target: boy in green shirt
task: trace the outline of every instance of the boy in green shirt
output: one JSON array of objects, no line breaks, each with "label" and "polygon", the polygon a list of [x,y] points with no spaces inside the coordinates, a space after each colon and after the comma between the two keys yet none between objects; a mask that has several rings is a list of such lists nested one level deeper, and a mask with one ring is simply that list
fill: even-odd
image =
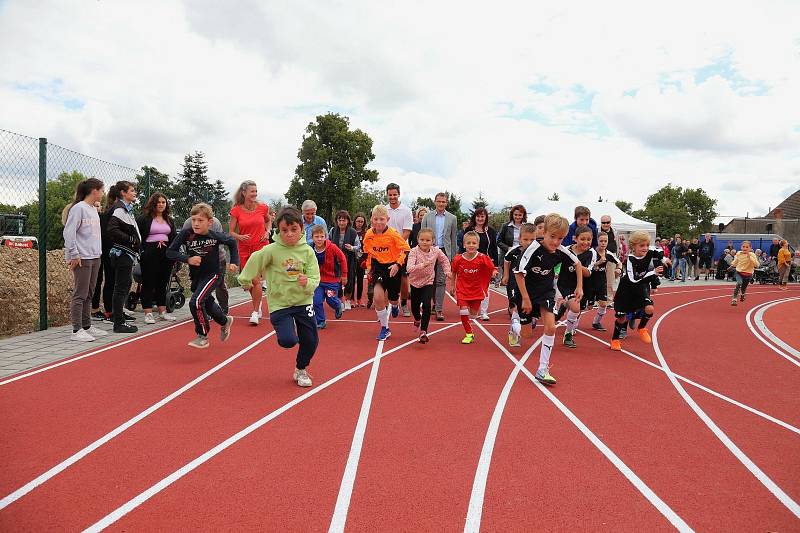
[{"label": "boy in green shirt", "polygon": [[273,243],[252,254],[238,280],[242,287],[249,290],[255,277],[266,278],[268,290],[267,299],[270,311],[270,320],[276,333],[278,344],[285,349],[299,344],[293,378],[300,387],[311,387],[312,381],[306,370],[318,346],[318,334],[313,307],[313,295],[320,281],[319,265],[313,248],[306,244],[301,213],[296,208],[288,207],[281,210],[277,217],[278,230]]}]

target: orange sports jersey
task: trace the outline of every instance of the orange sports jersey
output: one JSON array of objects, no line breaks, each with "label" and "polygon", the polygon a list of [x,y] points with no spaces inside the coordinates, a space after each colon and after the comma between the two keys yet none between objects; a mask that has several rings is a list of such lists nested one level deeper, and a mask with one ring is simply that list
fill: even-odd
[{"label": "orange sports jersey", "polygon": [[495,266],[491,259],[486,255],[482,253],[478,253],[473,259],[469,260],[462,254],[457,255],[453,260],[451,267],[452,274],[456,276],[456,295],[459,300],[483,300],[488,294],[488,289]]},{"label": "orange sports jersey", "polygon": [[376,234],[371,227],[366,233],[363,242],[362,248],[367,255],[367,265],[370,269],[373,260],[383,264],[390,264],[394,263],[403,264],[410,249],[408,244],[397,231],[392,228],[387,226],[386,230],[380,234]]}]

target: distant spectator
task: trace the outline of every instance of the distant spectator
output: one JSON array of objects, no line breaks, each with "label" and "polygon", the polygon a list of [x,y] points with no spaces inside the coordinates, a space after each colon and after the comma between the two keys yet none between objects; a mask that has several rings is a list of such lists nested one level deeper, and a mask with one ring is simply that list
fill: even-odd
[{"label": "distant spectator", "polygon": [[470,224],[469,220],[462,221],[462,227],[457,233],[456,239],[457,249],[460,250],[463,248],[463,237],[467,230]]},{"label": "distant spectator", "polygon": [[524,206],[517,204],[512,207],[509,216],[509,222],[501,228],[498,238],[498,246],[500,249],[500,255],[505,256],[509,249],[519,244],[519,236],[521,225],[527,222],[527,212]]},{"label": "distant spectator", "polygon": [[148,324],[155,324],[155,319],[152,312],[154,298],[158,308],[160,320],[175,321],[175,317],[167,311],[167,287],[174,262],[166,258],[166,250],[177,234],[173,219],[170,213],[170,208],[168,200],[164,194],[157,191],[150,196],[140,216],[136,220],[142,240],[142,251],[140,263],[142,280],[141,291],[141,303],[145,316],[144,321]]},{"label": "distant spectator", "polygon": [[712,266],[715,249],[715,244],[710,233],[706,233],[703,239],[700,243],[699,252],[699,265],[700,273],[705,275],[705,279],[708,280]]},{"label": "distant spectator", "polygon": [[413,249],[417,244],[417,235],[421,227],[422,220],[427,213],[428,213],[428,209],[424,206],[419,207],[415,215],[414,222],[408,242],[409,242],[409,246]]},{"label": "distant spectator", "polygon": [[792,255],[788,248],[788,241],[782,240],[780,243],[781,248],[779,250],[777,256],[777,263],[779,278],[779,282],[782,290],[786,290],[790,271]]},{"label": "distant spectator", "polygon": [[567,246],[574,244],[574,236],[577,228],[587,226],[591,229],[593,237],[592,244],[593,249],[597,247],[597,236],[598,230],[596,221],[591,216],[591,212],[588,207],[582,206],[577,206],[574,211],[574,220],[571,224],[568,232],[562,242],[562,245]]},{"label": "distant spectator", "polygon": [[316,215],[317,211],[317,205],[314,201],[309,199],[304,201],[301,208],[303,217],[303,224],[307,242],[310,246],[314,246],[313,240],[311,234],[312,228],[317,225],[322,226],[327,234],[328,228],[326,222],[322,217]]},{"label": "distant spectator", "polygon": [[773,238],[772,243],[769,249],[769,257],[777,259],[779,251],[781,248],[781,241],[777,238]]},{"label": "distant spectator", "polygon": [[351,218],[349,212],[345,210],[341,210],[336,213],[336,226],[331,228],[329,232],[328,239],[333,245],[337,247],[343,252],[346,259],[346,265],[347,277],[340,292],[344,300],[343,305],[343,310],[350,310],[352,307],[351,301],[353,297],[356,277],[358,257],[361,251],[361,242],[357,231],[351,226]]}]

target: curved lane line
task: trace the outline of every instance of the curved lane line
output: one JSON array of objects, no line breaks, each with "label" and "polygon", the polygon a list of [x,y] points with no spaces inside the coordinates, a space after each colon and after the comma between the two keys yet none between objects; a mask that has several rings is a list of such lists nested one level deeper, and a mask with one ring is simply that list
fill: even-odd
[{"label": "curved lane line", "polygon": [[677,391],[687,404],[722,443],[753,475],[760,482],[791,512],[800,519],[800,506],[787,494],[742,451],[717,425],[690,396],[672,372],[660,348],[658,340],[658,329],[665,318],[675,311],[693,304],[715,299],[728,297],[724,295],[699,299],[674,307],[659,317],[653,328],[652,341],[655,352],[667,377]]},{"label": "curved lane line", "polygon": [[748,326],[752,330],[751,323],[755,325],[764,337],[770,340],[774,344],[783,349],[785,353],[800,360],[800,351],[791,346],[769,330],[764,321],[763,316],[768,309],[774,306],[789,302],[800,300],[800,297],[794,297],[792,298],[786,298],[775,302],[771,302],[758,306],[758,310],[751,320],[751,314],[755,309],[751,309],[746,318]]}]

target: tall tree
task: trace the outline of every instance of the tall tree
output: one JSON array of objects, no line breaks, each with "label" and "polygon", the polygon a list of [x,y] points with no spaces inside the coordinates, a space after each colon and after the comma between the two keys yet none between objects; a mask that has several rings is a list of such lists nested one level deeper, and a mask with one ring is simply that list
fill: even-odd
[{"label": "tall tree", "polygon": [[630,214],[633,208],[633,204],[630,202],[625,201],[621,200],[618,200],[614,202],[617,207],[622,211],[625,213]]},{"label": "tall tree", "polygon": [[446,208],[446,210],[455,215],[457,219],[459,224],[468,218],[467,214],[462,211],[461,202],[462,202],[461,197],[455,194],[448,191],[444,191],[448,198],[448,202]]},{"label": "tall tree", "polygon": [[357,190],[352,203],[352,208],[350,211],[351,219],[355,217],[355,214],[360,212],[365,214],[368,222],[371,216],[371,211],[375,205],[381,204],[385,204],[385,193],[382,188],[366,184],[362,184]]},{"label": "tall tree", "polygon": [[317,203],[319,215],[331,221],[335,209],[343,209],[352,210],[355,197],[363,182],[372,183],[378,180],[378,171],[365,168],[375,157],[372,151],[372,139],[360,129],[350,130],[349,119],[338,114],[329,113],[315,117],[316,121],[308,124],[298,154],[300,162],[295,171],[295,175],[285,196],[291,204],[299,206],[307,199],[312,199]]},{"label": "tall tree", "polygon": [[214,186],[209,180],[207,174],[207,165],[205,161],[203,152],[196,151],[192,154],[186,154],[176,183],[173,190],[175,195],[173,206],[173,214],[177,220],[185,220],[190,215],[191,207],[195,204],[201,202],[212,203],[214,199]]},{"label": "tall tree", "polygon": [[713,220],[717,215],[715,208],[717,201],[709,197],[703,189],[684,189],[669,184],[649,196],[643,209],[634,211],[630,214],[637,217],[656,223],[658,227],[658,232],[662,235],[671,235],[678,233],[685,235],[695,235],[710,228]]},{"label": "tall tree", "polygon": [[552,201],[559,201],[560,199],[560,198],[557,192],[554,192],[551,196],[547,197],[547,200]]},{"label": "tall tree", "polygon": [[701,187],[696,189],[685,189],[683,192],[683,199],[690,216],[692,225],[691,230],[694,234],[711,231],[714,219],[718,216],[716,209],[717,200],[710,198]]},{"label": "tall tree", "polygon": [[[76,186],[81,181],[88,179],[85,175],[76,171],[69,173],[63,172],[55,179],[47,182],[46,189],[46,220],[47,226],[46,241],[48,250],[62,249],[64,245],[63,236],[62,212],[67,204],[71,202],[74,198]],[[39,225],[39,201],[23,206],[28,208],[28,217],[26,225],[26,234],[38,237]]]},{"label": "tall tree", "polygon": [[223,183],[220,179],[216,179],[213,184],[209,201],[217,218],[221,221],[223,227],[227,227],[229,219],[230,210],[232,206],[232,202],[229,198],[228,192]]},{"label": "tall tree", "polygon": [[470,216],[479,208],[487,209],[488,203],[482,195],[482,191],[479,191],[478,196],[473,200],[471,205],[472,207],[470,211]]},{"label": "tall tree", "polygon": [[157,168],[150,166],[143,166],[140,173],[136,175],[137,183],[137,203],[140,210],[145,206],[148,199],[148,182],[149,184],[149,194],[151,195],[157,191],[161,192],[167,197],[170,202],[174,202],[175,198],[175,194],[174,190],[175,182],[168,174],[160,172]]},{"label": "tall tree", "polygon": [[435,204],[433,199],[428,197],[418,197],[412,204],[412,209],[416,210],[420,207],[426,207],[430,210],[435,210]]}]

